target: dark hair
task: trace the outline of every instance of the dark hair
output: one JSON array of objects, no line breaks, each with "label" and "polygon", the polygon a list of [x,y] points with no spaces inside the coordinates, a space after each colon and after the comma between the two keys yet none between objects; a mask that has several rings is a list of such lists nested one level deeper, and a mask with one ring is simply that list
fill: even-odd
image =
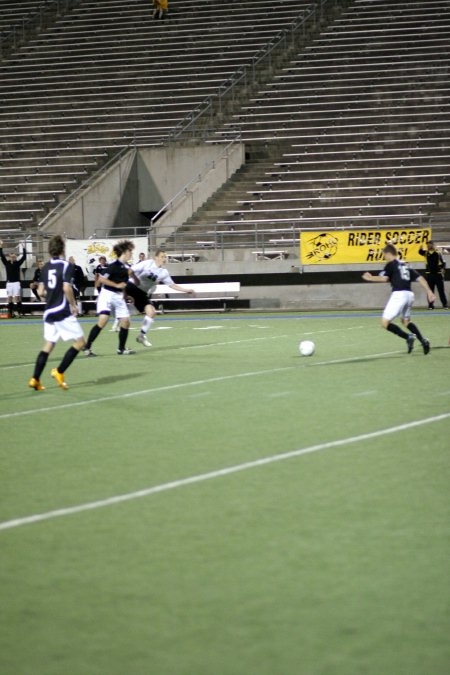
[{"label": "dark hair", "polygon": [[105,261],[107,260],[105,256],[101,255],[103,256],[99,256],[99,261],[101,260],[105,260]]},{"label": "dark hair", "polygon": [[396,247],[392,244],[388,244],[384,247],[383,252],[384,253],[388,253],[394,256],[398,256],[398,252]]},{"label": "dark hair", "polygon": [[427,243],[428,245],[432,245],[434,248],[434,242],[433,240],[429,240]]},{"label": "dark hair", "polygon": [[129,240],[121,240],[112,248],[118,259],[124,252],[128,251],[132,251],[134,248],[134,244]]},{"label": "dark hair", "polygon": [[166,251],[164,249],[160,248],[157,248],[154,255],[155,258],[162,254],[166,254]]},{"label": "dark hair", "polygon": [[49,253],[52,258],[56,258],[63,254],[65,249],[65,243],[63,238],[60,235],[56,235],[50,239],[48,249]]}]

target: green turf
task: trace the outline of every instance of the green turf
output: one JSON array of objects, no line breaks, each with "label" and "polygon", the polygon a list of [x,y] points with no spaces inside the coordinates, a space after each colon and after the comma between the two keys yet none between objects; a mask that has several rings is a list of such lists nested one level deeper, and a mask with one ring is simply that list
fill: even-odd
[{"label": "green turf", "polygon": [[[448,596],[449,522],[448,459],[450,423],[449,419],[290,459],[116,505],[0,531],[0,674],[10,675],[445,675],[450,666]],[[151,336],[154,347],[130,357],[116,357],[116,335],[105,331],[96,342],[97,359],[78,358],[66,375],[71,389],[64,393],[50,380],[50,367],[58,363],[65,348],[60,343],[43,376],[46,392],[33,392],[26,387],[41,340],[40,322],[5,322],[0,325],[1,411],[0,522],[122,494],[277,454],[392,427],[450,412],[449,314],[417,314],[416,321],[435,347],[426,358],[419,347],[408,357],[403,341],[379,329],[379,318],[365,313],[299,317],[226,315],[159,319]],[[314,340],[318,349],[312,358],[299,358],[297,344],[303,338]]]}]

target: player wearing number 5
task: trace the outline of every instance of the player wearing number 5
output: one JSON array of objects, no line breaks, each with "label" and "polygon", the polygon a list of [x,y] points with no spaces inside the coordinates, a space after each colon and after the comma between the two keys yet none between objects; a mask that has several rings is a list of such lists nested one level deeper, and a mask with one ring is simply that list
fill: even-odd
[{"label": "player wearing number 5", "polygon": [[29,387],[37,391],[41,391],[45,389],[40,380],[41,375],[46,365],[49,356],[59,339],[66,341],[73,340],[72,346],[68,349],[58,367],[51,370],[51,374],[62,389],[67,390],[68,386],[65,380],[64,374],[85,344],[83,333],[82,329],[76,317],[77,309],[71,282],[73,275],[73,267],[64,258],[65,245],[63,239],[58,234],[49,241],[50,261],[43,267],[38,292],[41,297],[46,296],[46,307],[44,313],[44,345],[38,355],[33,376],[29,382]]},{"label": "player wearing number 5", "polygon": [[[420,276],[416,271],[409,268],[407,264],[399,259],[396,247],[389,243],[383,250],[384,257],[387,263],[381,275],[375,276],[368,272],[364,273],[362,277],[365,281],[391,283],[392,293],[384,310],[382,320],[382,327],[406,340],[408,347],[408,353],[412,352],[416,336],[422,344],[424,354],[428,354],[430,350],[430,342],[422,336],[417,326],[410,321],[412,307],[414,300],[414,294],[411,290],[411,282],[418,281],[427,293],[428,302],[434,302],[435,297],[424,277]],[[410,335],[391,321],[400,316],[404,326],[412,333]]]}]

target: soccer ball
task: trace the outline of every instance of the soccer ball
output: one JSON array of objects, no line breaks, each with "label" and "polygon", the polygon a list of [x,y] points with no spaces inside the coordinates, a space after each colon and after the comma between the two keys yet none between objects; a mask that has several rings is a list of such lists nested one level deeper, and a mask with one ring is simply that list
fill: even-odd
[{"label": "soccer ball", "polygon": [[314,342],[310,341],[302,341],[299,345],[299,350],[301,355],[304,356],[311,356],[314,354],[315,350],[315,346]]}]

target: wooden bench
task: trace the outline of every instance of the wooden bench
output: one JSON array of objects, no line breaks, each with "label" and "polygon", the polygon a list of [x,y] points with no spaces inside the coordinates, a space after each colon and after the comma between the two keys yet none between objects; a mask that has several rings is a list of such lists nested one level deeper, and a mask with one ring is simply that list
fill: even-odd
[{"label": "wooden bench", "polygon": [[172,253],[166,253],[168,263],[194,262],[198,261],[199,257],[198,253],[194,252],[182,252],[178,253],[174,252]]},{"label": "wooden bench", "polygon": [[217,309],[217,304],[224,311],[228,310],[233,301],[238,299],[240,292],[240,282],[195,283],[191,284],[184,282],[183,286],[191,288],[195,291],[195,296],[192,297],[163,285],[158,285],[152,295],[152,301],[156,309],[164,313],[165,307],[176,304],[186,311],[187,308],[198,311],[212,309]]}]

